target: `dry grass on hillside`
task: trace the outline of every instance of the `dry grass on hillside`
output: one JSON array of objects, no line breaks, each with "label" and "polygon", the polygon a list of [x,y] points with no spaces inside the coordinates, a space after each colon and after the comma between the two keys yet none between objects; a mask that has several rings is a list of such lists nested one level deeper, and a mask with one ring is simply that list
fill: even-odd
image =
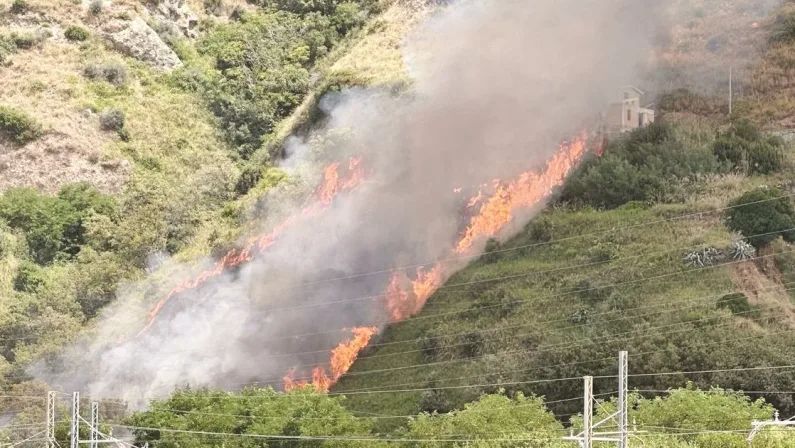
[{"label": "dry grass on hillside", "polygon": [[330,70],[331,74],[345,74],[351,76],[363,85],[374,86],[383,86],[407,81],[409,76],[404,65],[402,46],[408,35],[433,11],[433,7],[428,5],[428,1],[418,0],[406,0],[396,2],[391,6],[378,18],[370,23],[364,31],[363,37],[351,46],[349,51],[334,64]]},{"label": "dry grass on hillside", "polygon": [[100,131],[98,118],[84,110],[80,110],[74,99],[76,75],[83,69],[80,63],[82,56],[76,45],[46,41],[40,48],[20,51],[12,56],[12,65],[0,68],[0,103],[15,107],[28,113],[44,126],[47,136],[20,148],[0,145],[0,190],[10,187],[29,186],[49,192],[57,191],[62,184],[78,181],[88,181],[105,191],[115,191],[122,185],[129,172],[129,167],[122,161],[103,160],[102,147],[111,137],[108,133]]}]

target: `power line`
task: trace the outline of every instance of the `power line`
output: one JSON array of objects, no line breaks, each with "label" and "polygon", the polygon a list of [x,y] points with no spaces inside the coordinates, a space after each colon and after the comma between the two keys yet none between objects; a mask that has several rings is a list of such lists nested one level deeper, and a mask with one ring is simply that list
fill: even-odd
[{"label": "power line", "polygon": [[[559,297],[627,285],[628,284],[635,284],[658,279],[704,271],[710,269],[747,262],[744,260],[736,260],[729,262],[708,266],[690,270],[681,270],[646,278],[576,290],[562,293],[557,293],[525,300],[521,300],[458,311],[411,317],[403,320],[392,322],[395,323],[411,320],[418,320],[474,312],[481,310],[528,302],[540,299],[545,299]],[[288,339],[303,336],[308,336],[324,334],[341,331],[339,330],[334,330],[301,335],[289,336],[261,341],[262,343]],[[795,252],[794,250],[784,252],[758,256],[757,259],[767,258],[789,253]],[[751,236],[761,236],[769,234],[795,230],[795,228]],[[530,274],[521,274],[517,276],[509,276],[506,278],[512,278],[525,276]],[[296,354],[279,354],[274,357],[290,356]],[[311,365],[328,365],[328,363],[322,363]],[[495,281],[501,279],[489,279],[486,281]],[[309,354],[318,352],[311,352],[309,353],[298,353],[301,354]],[[376,325],[384,324],[383,322]],[[325,350],[319,352],[325,352]]]},{"label": "power line", "polygon": [[[732,288],[721,293],[704,296],[695,299],[678,301],[673,303],[667,303],[609,311],[601,313],[589,314],[589,317],[633,311],[652,308],[673,307],[677,308],[637,315],[625,316],[613,319],[587,323],[568,328],[560,328],[530,333],[523,333],[487,339],[487,341],[507,339],[533,335],[542,335],[570,331],[574,331],[584,328],[588,328],[608,323],[626,320],[630,317],[634,319],[690,309],[704,306],[708,304],[707,299],[719,298],[736,290]],[[367,348],[414,343],[427,340],[450,338],[465,335],[470,335],[499,332],[511,329],[522,328],[561,322],[568,322],[570,318],[562,318],[548,321],[535,322],[457,333],[426,338],[422,337],[384,343],[367,344]],[[268,359],[273,359],[313,354],[321,354],[328,353],[335,347],[331,347],[327,349],[310,351],[286,353],[268,356]],[[360,361],[382,358],[414,353],[422,352],[422,349],[418,349],[379,355],[375,355],[360,357]],[[779,289],[784,286],[795,285],[795,281],[764,288],[759,290],[774,290],[789,291],[794,288]],[[467,345],[467,342],[454,344],[436,346],[435,349],[442,349]],[[318,366],[317,364],[293,366],[297,368]],[[213,355],[206,355],[201,358],[209,358]],[[681,306],[685,304],[694,304],[686,307]],[[161,354],[177,352],[160,352]]]},{"label": "power line", "polygon": [[[252,414],[238,414],[199,412],[191,410],[179,410],[167,408],[157,408],[156,411],[162,411],[190,415],[226,416],[227,417],[245,418],[270,420],[277,419],[292,419],[294,416],[260,416]],[[536,403],[519,404],[487,409],[467,409],[466,412],[488,412],[527,407],[536,405]],[[408,415],[393,415],[365,417],[360,418],[375,419],[396,419],[411,418],[416,417],[421,414],[410,414]],[[582,400],[581,396],[571,398],[548,401],[542,401],[543,405],[555,404],[572,401]],[[301,416],[300,419],[317,420],[334,420],[345,419],[348,417],[311,417]],[[596,397],[601,396],[610,396],[618,392],[615,391],[593,395]],[[438,416],[453,415],[462,411],[452,411],[447,413],[437,414]]]},{"label": "power line", "polygon": [[[492,278],[449,284],[445,284],[435,289],[435,291],[454,287],[485,283],[495,281],[499,281],[525,277],[532,275],[546,274],[574,269],[582,269],[599,265],[649,256],[652,256],[706,246],[703,244],[696,244],[674,249],[636,255],[614,259],[587,263],[578,265],[555,268],[543,271],[524,272],[524,273]],[[370,300],[388,297],[388,293],[341,300],[336,301],[268,309],[267,312],[296,310]],[[795,230],[795,226],[787,229],[753,235],[742,239],[778,234]],[[393,323],[402,322],[403,320],[388,321],[387,323]]]},{"label": "power line", "polygon": [[[456,442],[495,441],[513,442],[522,441],[537,441],[558,440],[553,436],[542,438],[514,438],[492,439],[474,438],[466,439],[462,438],[448,439],[435,438],[431,439],[407,438],[403,439],[393,438],[358,436],[317,436],[283,435],[245,434],[230,433],[206,431],[184,430],[165,428],[124,425],[113,425],[119,427],[133,430],[154,431],[191,434],[196,435],[219,436],[227,437],[229,436],[260,439],[289,440],[301,440],[363,442],[395,442],[400,443],[415,442],[444,443]],[[556,431],[537,431],[525,432],[521,434],[544,434]],[[468,434],[462,434],[461,436],[472,437]]]},{"label": "power line", "polygon": [[[435,387],[431,388],[421,388],[397,390],[395,389],[363,389],[347,391],[335,393],[331,393],[328,395],[337,395],[346,396],[362,394],[384,393],[405,392],[414,392],[428,390],[445,389],[445,387]],[[515,373],[559,367],[588,364],[600,361],[612,360],[614,358],[603,358],[600,359],[563,364],[542,366],[533,368],[523,369],[519,371],[509,372],[501,372],[504,373]],[[530,382],[505,382],[494,384],[459,386],[454,387],[456,388],[481,387],[490,387],[504,385],[533,384],[534,380]],[[664,352],[671,349],[667,348],[665,349],[655,350],[639,353],[634,356],[648,354]],[[752,336],[754,337],[740,338],[735,340],[743,340],[756,339],[763,336]],[[729,342],[728,341],[715,341],[703,344],[704,345]],[[470,378],[479,378],[489,376],[486,374],[473,376]],[[565,378],[565,380],[581,380],[581,377]],[[778,332],[783,333],[790,332],[791,330]],[[446,380],[448,379],[438,379],[438,381]],[[416,382],[413,384],[418,384],[421,382]],[[460,379],[465,379],[465,377],[461,377]],[[596,378],[604,378],[602,377],[593,377]]]},{"label": "power line", "polygon": [[486,255],[502,253],[525,249],[558,243],[592,236],[596,236],[640,227],[710,214],[742,207],[794,197],[795,193],[794,193],[771,198],[724,207],[702,212],[695,212],[681,215],[674,217],[640,223],[628,226],[583,234],[541,242],[484,252],[477,255],[462,255],[424,263],[408,265],[394,268],[377,270],[303,283],[291,288],[297,288],[322,283],[341,280],[346,280],[365,276],[389,273],[395,271],[402,271],[415,268],[431,266],[436,264],[480,257]]},{"label": "power line", "polygon": [[[354,372],[346,373],[347,377],[367,375],[375,373],[379,373],[416,368],[450,364],[475,360],[495,355],[490,353],[471,357],[458,359],[416,364],[405,366],[393,367],[384,369],[368,370],[361,372]],[[679,322],[662,326],[640,329],[622,333],[606,335],[596,339],[609,339],[643,331],[644,332],[683,325],[689,325],[698,322],[715,319],[717,317],[711,316],[689,321]],[[568,349],[586,345],[593,345],[594,338],[586,344],[575,344],[563,343],[545,347],[544,350]],[[512,354],[517,354],[544,351],[537,349],[521,350],[500,353],[501,355]],[[751,310],[744,312],[734,314],[736,315],[752,314],[760,310]],[[280,381],[282,378],[271,378],[273,379],[259,381],[265,383]],[[759,309],[762,310],[779,308],[781,304]],[[307,378],[293,378],[299,381],[304,379],[311,380],[311,377]],[[724,326],[733,324],[733,321],[723,325]],[[313,364],[308,366],[314,366],[319,364]],[[361,360],[369,359],[365,357]],[[328,363],[322,363],[321,365],[325,365]],[[758,320],[762,318],[752,320]]]},{"label": "power line", "polygon": [[[728,262],[689,270],[681,270],[660,275],[617,283],[542,296],[531,299],[514,301],[463,310],[410,317],[405,319],[376,323],[372,325],[394,324],[409,321],[415,321],[474,312],[481,310],[529,302],[541,298],[552,298],[576,294],[642,282],[686,274],[690,274],[716,268],[747,262],[747,260],[736,260]],[[469,285],[495,281],[504,281],[536,274],[536,272],[520,274],[480,280],[449,285],[448,287]],[[293,335],[259,341],[263,343],[332,333],[343,332],[343,328],[325,331]],[[756,259],[762,259],[795,252],[795,249],[779,253],[757,256]],[[447,284],[438,289],[447,288]],[[782,231],[772,233],[778,233]]]},{"label": "power line", "polygon": [[[518,369],[514,370],[492,372],[495,374],[503,374],[524,373],[537,370],[557,368],[558,367],[568,367],[606,361],[612,361],[615,357],[606,357],[604,358],[562,364],[546,365],[529,368]],[[730,342],[746,341],[783,334],[791,333],[791,330],[781,330],[781,331],[763,335],[756,335],[742,338],[726,339],[697,344],[692,344],[676,348],[688,348],[709,346],[717,344],[724,344]],[[387,392],[392,391],[386,387],[408,386],[427,383],[427,381],[416,381],[413,382],[387,386],[382,386],[374,388],[355,389],[337,393],[339,395],[347,395],[362,392]],[[482,374],[478,375],[463,376],[448,378],[438,378],[437,381],[453,381],[485,377],[490,374]],[[632,356],[638,356],[669,351],[670,348],[654,350],[636,353]]]},{"label": "power line", "polygon": [[[608,230],[586,234],[582,234],[564,238],[501,250],[488,252],[493,253],[506,252],[512,250],[516,250],[586,237],[635,228],[643,226],[666,222],[674,221],[696,216],[700,216],[711,213],[772,201],[783,199],[795,196],[795,192],[787,195],[725,207],[703,212],[696,212],[675,217],[662,219]],[[317,335],[341,331],[339,330],[329,330],[331,331],[310,334],[289,336],[273,340],[281,340],[296,337]],[[359,301],[385,297],[385,293],[377,296],[371,296],[348,300],[351,301]],[[464,283],[462,284],[444,285],[437,289],[449,287],[459,286],[473,283]],[[416,267],[436,264],[432,262],[423,264],[408,266],[411,267]],[[392,270],[381,270],[379,271],[372,271],[371,273],[384,273]],[[401,322],[413,318],[408,318],[403,320],[391,321],[391,323]],[[355,274],[355,276],[360,276],[369,275],[369,273]],[[338,279],[350,278],[350,275],[345,277],[338,277]],[[409,267],[403,267],[396,270],[406,269]],[[343,302],[332,302],[325,304],[339,303]],[[295,288],[300,287],[303,285],[296,285]],[[320,306],[324,304],[319,304],[315,306]],[[276,307],[275,311],[280,309]],[[280,308],[283,310],[289,308]],[[296,309],[292,307],[288,309]]]}]

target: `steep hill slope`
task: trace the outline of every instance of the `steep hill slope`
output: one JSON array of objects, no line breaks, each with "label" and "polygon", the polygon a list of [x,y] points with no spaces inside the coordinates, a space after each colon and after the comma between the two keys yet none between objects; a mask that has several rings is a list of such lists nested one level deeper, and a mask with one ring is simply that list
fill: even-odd
[{"label": "steep hill slope", "polygon": [[[614,374],[616,352],[629,349],[632,374],[792,364],[795,359],[788,348],[795,340],[792,316],[795,311],[786,290],[793,287],[766,279],[755,263],[727,261],[725,266],[687,267],[682,255],[701,247],[729,248],[734,237],[722,225],[719,213],[703,199],[686,205],[655,206],[648,209],[632,207],[606,212],[554,210],[541,215],[519,236],[454,277],[434,295],[418,317],[391,327],[358,361],[334,391],[348,394],[348,406],[354,410],[397,415],[437,409],[446,412],[501,386],[477,386],[505,383],[505,390],[539,394],[556,401],[577,393],[561,383],[532,383],[542,379]],[[718,384],[728,388],[772,391],[767,396],[784,409],[792,408],[791,395],[775,395],[774,390],[791,390],[792,377],[787,371],[758,375],[707,375],[688,378],[702,385]],[[683,376],[632,378],[630,388],[661,390],[682,385]],[[746,293],[749,303],[760,310],[735,314],[719,306],[720,298],[735,292]],[[615,390],[613,379],[597,380],[598,394]],[[576,412],[578,403],[568,406],[552,405],[557,412]],[[448,388],[434,393],[409,391],[430,387]],[[681,219],[669,219],[694,212],[706,212]],[[788,254],[794,249],[787,245],[779,250]],[[369,394],[363,391],[394,391],[400,392]]]},{"label": "steep hill slope", "polygon": [[[693,2],[676,6],[683,19],[659,46],[649,86],[664,93],[686,88],[663,96],[658,106],[664,122],[675,123],[686,139],[650,148],[642,135],[609,147],[599,169],[584,168],[563,192],[564,201],[537,218],[518,236],[494,249],[441,287],[418,317],[391,326],[362,356],[334,390],[348,395],[348,408],[361,412],[403,415],[411,412],[454,409],[495,388],[545,395],[548,400],[565,399],[578,392],[543,379],[614,374],[616,351],[630,350],[630,371],[638,374],[792,364],[793,358],[787,347],[793,342],[792,246],[781,241],[763,251],[755,262],[735,260],[726,255],[737,238],[725,225],[726,206],[743,192],[762,185],[781,186],[789,196],[792,148],[786,145],[782,171],[771,176],[747,165],[720,169],[719,135],[728,125],[728,68],[734,66],[734,119],[748,118],[764,128],[787,129],[790,110],[780,89],[789,84],[784,55],[793,54],[792,40],[779,37],[791,28],[791,4],[771,12],[771,4]],[[769,392],[765,397],[790,412],[793,408],[792,395],[783,392],[793,385],[787,370],[762,374],[736,374],[645,376],[631,379],[629,387],[652,391],[680,386],[688,379],[700,384]],[[712,247],[726,257],[714,265],[688,265],[683,256]],[[615,391],[612,379],[596,380],[599,393]],[[576,412],[578,404],[551,404],[557,413]],[[741,307],[727,307],[738,296]],[[380,421],[385,429],[396,422]]]}]

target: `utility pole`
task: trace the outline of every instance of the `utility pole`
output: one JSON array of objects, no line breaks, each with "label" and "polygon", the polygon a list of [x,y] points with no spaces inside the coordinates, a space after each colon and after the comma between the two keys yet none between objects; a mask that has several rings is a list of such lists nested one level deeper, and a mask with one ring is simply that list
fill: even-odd
[{"label": "utility pole", "polygon": [[99,404],[96,400],[91,403],[91,423],[90,448],[97,448],[98,445],[97,442],[99,438],[98,436],[99,414]]},{"label": "utility pole", "polygon": [[628,448],[628,405],[627,401],[628,389],[628,351],[619,351],[618,380],[618,424],[618,448]]},{"label": "utility pole", "polygon": [[729,81],[729,116],[731,117],[733,110],[733,68],[734,67],[730,66]]},{"label": "utility pole", "polygon": [[46,444],[47,448],[56,448],[55,429],[55,411],[56,391],[49,391],[47,395],[46,414]]},{"label": "utility pole", "polygon": [[774,426],[782,427],[795,426],[795,415],[789,419],[785,420],[780,420],[778,411],[774,411],[774,420],[762,421],[758,421],[754,420],[752,423],[752,430],[749,434],[746,439],[747,447],[751,448],[753,440],[764,428],[766,426]]},{"label": "utility pole", "polygon": [[79,421],[80,417],[79,406],[80,408],[80,403],[79,392],[73,392],[72,397],[71,414],[70,437],[70,448],[79,448],[79,433],[80,425]]},{"label": "utility pole", "polygon": [[592,412],[593,398],[593,376],[584,376],[584,400],[583,417],[584,429],[582,443],[583,441],[583,448],[592,448],[593,430],[593,416]]}]

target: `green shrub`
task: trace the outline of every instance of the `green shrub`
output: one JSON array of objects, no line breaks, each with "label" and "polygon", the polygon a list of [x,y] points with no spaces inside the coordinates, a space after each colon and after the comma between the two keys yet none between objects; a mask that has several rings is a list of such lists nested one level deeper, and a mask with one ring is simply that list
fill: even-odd
[{"label": "green shrub", "polygon": [[11,34],[11,38],[15,45],[19,49],[29,49],[33,47],[36,43],[37,39],[33,34],[29,33],[18,33],[16,32]]},{"label": "green shrub", "polygon": [[125,115],[122,110],[114,109],[109,109],[104,111],[100,116],[100,121],[101,125],[104,130],[120,132],[124,128],[125,122]]},{"label": "green shrub", "polygon": [[91,36],[88,30],[82,27],[75,25],[69,25],[64,32],[64,36],[71,41],[84,41],[86,40]]},{"label": "green shrub", "polygon": [[23,263],[18,269],[14,281],[14,290],[22,292],[35,293],[38,291],[45,282],[44,275],[41,268],[31,263]]},{"label": "green shrub", "polygon": [[43,127],[31,117],[22,111],[10,107],[0,106],[0,136],[10,140],[20,145],[25,144],[37,139],[43,135]]},{"label": "green shrub", "polygon": [[770,39],[775,42],[785,43],[795,41],[795,13],[782,13],[777,15],[770,34]]},{"label": "green shrub", "polygon": [[0,64],[5,63],[9,55],[17,51],[17,47],[13,40],[8,36],[0,35]]},{"label": "green shrub", "polygon": [[255,187],[262,178],[262,168],[252,165],[247,165],[242,171],[236,183],[235,190],[238,195],[245,195],[251,189]]},{"label": "green shrub", "polygon": [[681,180],[694,178],[701,174],[718,172],[724,169],[709,147],[678,136],[672,126],[663,122],[657,122],[645,128],[641,128],[610,143],[603,157],[586,161],[566,183],[562,191],[561,200],[590,205],[603,208],[615,208],[632,201],[645,202],[672,202],[682,196]]},{"label": "green shrub", "polygon": [[733,314],[746,316],[755,310],[749,303],[747,297],[742,293],[734,293],[732,294],[725,295],[717,301],[716,307],[730,310]]},{"label": "green shrub", "polygon": [[132,135],[128,128],[124,127],[116,132],[120,140],[124,142],[128,142],[132,140]]},{"label": "green shrub", "polygon": [[726,221],[729,228],[748,237],[748,242],[758,248],[766,245],[780,236],[790,242],[795,241],[795,231],[789,229],[795,228],[795,211],[788,197],[784,197],[784,193],[780,189],[774,188],[756,188],[745,193],[730,203],[731,208],[726,212]]},{"label": "green shrub", "polygon": [[784,159],[783,149],[784,143],[780,138],[763,136],[758,131],[749,121],[739,121],[731,124],[729,130],[719,134],[712,146],[712,150],[718,160],[729,163],[732,167],[752,173],[763,174],[769,174],[783,169]]},{"label": "green shrub", "polygon": [[15,14],[22,14],[28,11],[29,7],[28,6],[27,0],[13,0],[11,7],[11,12]]}]

